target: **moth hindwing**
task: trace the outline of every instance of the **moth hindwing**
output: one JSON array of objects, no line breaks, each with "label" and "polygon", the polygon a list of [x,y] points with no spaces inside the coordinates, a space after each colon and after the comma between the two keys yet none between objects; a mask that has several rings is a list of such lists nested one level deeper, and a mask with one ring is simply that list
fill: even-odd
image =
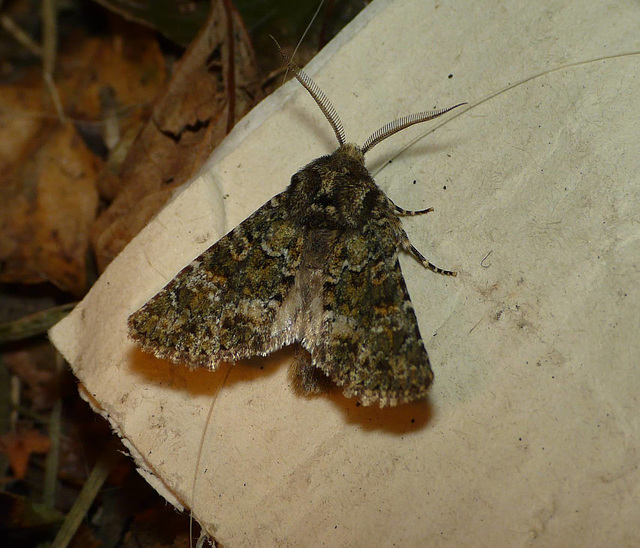
[{"label": "moth hindwing", "polygon": [[363,404],[395,405],[424,398],[434,377],[398,260],[399,250],[411,251],[424,265],[447,276],[456,274],[433,266],[415,250],[401,226],[399,215],[425,213],[431,209],[412,212],[397,207],[376,184],[364,164],[364,153],[387,137],[408,126],[438,117],[455,107],[404,117],[376,131],[362,147],[345,142],[343,128],[333,106],[310,78],[284,56],[291,69],[322,109],[335,131],[340,146],[332,154],[318,158],[293,175],[290,185],[193,261],[128,320],[130,336],[146,350],[159,357],[197,367],[215,368],[221,362],[265,355],[297,341],[303,348],[294,367],[298,387],[307,393],[314,392],[324,376],[342,388],[345,395],[359,398]]}]

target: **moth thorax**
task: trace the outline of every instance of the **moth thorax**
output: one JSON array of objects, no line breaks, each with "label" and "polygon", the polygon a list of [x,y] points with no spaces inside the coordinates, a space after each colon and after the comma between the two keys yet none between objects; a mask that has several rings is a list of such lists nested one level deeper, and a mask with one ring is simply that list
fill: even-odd
[{"label": "moth thorax", "polygon": [[355,160],[360,163],[364,164],[364,155],[360,147],[353,143],[347,143],[342,145],[337,149],[336,153],[344,155],[351,159]]}]

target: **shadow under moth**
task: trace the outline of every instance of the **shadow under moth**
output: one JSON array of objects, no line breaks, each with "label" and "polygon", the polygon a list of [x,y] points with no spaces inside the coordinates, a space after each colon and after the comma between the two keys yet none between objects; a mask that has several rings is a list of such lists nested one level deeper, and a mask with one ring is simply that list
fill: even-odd
[{"label": "shadow under moth", "polygon": [[315,83],[280,50],[290,69],[314,99],[335,131],[339,146],[333,153],[314,160],[291,177],[291,184],[189,264],[154,297],[128,318],[129,334],[145,350],[159,357],[194,367],[216,368],[219,363],[266,355],[296,342],[304,349],[297,353],[292,372],[297,388],[304,393],[318,393],[330,378],[349,397],[358,397],[363,404],[395,405],[424,398],[434,377],[398,259],[400,249],[411,253],[426,267],[438,273],[455,276],[455,272],[440,269],[428,261],[411,245],[398,216],[423,214],[432,210],[407,211],[394,204],[376,184],[364,164],[364,154],[387,137],[412,125],[434,119],[459,106],[405,116],[380,128],[360,147],[346,141],[343,126],[332,104]]}]

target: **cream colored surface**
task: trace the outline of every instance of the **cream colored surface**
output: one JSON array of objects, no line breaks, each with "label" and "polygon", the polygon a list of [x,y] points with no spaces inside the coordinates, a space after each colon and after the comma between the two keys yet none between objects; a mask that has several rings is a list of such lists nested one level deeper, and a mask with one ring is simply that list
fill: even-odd
[{"label": "cream colored surface", "polygon": [[[536,73],[607,55],[640,50],[640,5],[636,2],[443,2],[401,0],[374,2],[307,68],[341,115],[349,139],[360,143],[381,125],[404,114],[469,100],[471,108],[430,134],[431,125],[417,126],[386,141],[371,152],[367,160],[379,183],[402,208],[436,207],[435,213],[406,220],[405,227],[415,245],[435,264],[460,271],[456,280],[429,273],[409,257],[403,257],[403,268],[436,376],[429,403],[391,409],[363,408],[337,394],[307,400],[292,393],[286,373],[292,350],[233,366],[216,399],[197,476],[194,514],[224,546],[627,546],[640,545],[640,370],[640,138],[640,54],[604,60],[549,72],[476,105],[480,99]],[[210,161],[207,174],[190,185],[118,257],[73,314],[51,330],[51,338],[71,364],[91,402],[123,436],[149,481],[172,503],[189,505],[197,454],[211,400],[225,372],[192,371],[142,355],[127,339],[125,320],[193,258],[286,185],[291,174],[307,162],[336,148],[332,130],[302,88],[291,83],[259,106],[238,127]]]}]

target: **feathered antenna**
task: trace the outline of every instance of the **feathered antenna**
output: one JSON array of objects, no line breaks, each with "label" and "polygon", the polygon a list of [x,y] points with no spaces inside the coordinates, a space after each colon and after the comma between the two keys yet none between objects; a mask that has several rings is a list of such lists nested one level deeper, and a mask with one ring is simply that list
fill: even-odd
[{"label": "feathered antenna", "polygon": [[335,109],[332,104],[324,93],[311,78],[286,55],[275,38],[271,36],[285,62],[300,83],[311,95],[331,125],[340,145],[346,144],[346,139],[344,129],[341,121]]},{"label": "feathered antenna", "polygon": [[405,116],[386,124],[371,135],[365,142],[361,149],[363,154],[388,137],[402,130],[415,124],[431,120],[440,116],[460,106],[468,104],[465,102],[447,108],[422,112]]},{"label": "feathered antenna", "polygon": [[[311,95],[331,125],[340,145],[346,144],[344,128],[335,108],[324,93],[307,74],[288,57],[274,37],[270,35],[286,64],[301,84]],[[371,135],[361,148],[363,154],[385,139],[398,132],[415,124],[431,120],[467,103],[463,102],[448,108],[422,112],[405,116],[386,124]]]}]

